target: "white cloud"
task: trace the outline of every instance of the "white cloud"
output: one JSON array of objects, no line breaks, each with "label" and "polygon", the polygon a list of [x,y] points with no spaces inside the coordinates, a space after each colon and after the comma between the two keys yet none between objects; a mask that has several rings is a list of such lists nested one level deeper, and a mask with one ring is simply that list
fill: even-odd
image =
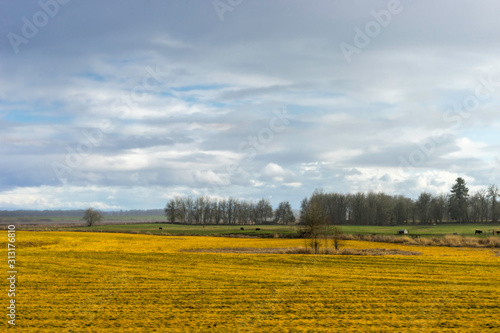
[{"label": "white cloud", "polygon": [[282,185],[288,186],[294,188],[298,188],[302,187],[302,183],[298,182],[293,182],[291,183],[285,183]]},{"label": "white cloud", "polygon": [[488,149],[489,145],[485,143],[481,142],[474,142],[468,138],[464,137],[462,138],[458,138],[456,141],[459,150],[451,153],[445,156],[445,157],[449,159],[464,158],[476,158],[486,160],[488,160],[492,158],[490,149]]},{"label": "white cloud", "polygon": [[280,183],[288,182],[290,184],[294,182],[290,182],[296,178],[295,174],[292,170],[287,170],[275,163],[268,163],[262,170],[263,179],[269,181],[273,182]]},{"label": "white cloud", "polygon": [[230,181],[229,177],[222,177],[222,176],[215,173],[211,170],[207,170],[205,171],[196,171],[193,173],[195,180],[202,183],[206,183],[207,185],[224,186],[230,185]]},{"label": "white cloud", "polygon": [[269,163],[264,167],[262,171],[264,175],[269,176],[279,176],[284,175],[287,173],[280,165],[273,163]]}]

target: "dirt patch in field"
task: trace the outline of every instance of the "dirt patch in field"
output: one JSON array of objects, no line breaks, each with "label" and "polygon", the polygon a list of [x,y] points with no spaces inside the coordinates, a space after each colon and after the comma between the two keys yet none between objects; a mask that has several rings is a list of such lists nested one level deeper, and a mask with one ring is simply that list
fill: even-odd
[{"label": "dirt patch in field", "polygon": [[216,248],[214,249],[190,249],[180,250],[183,252],[194,252],[217,253],[242,253],[255,254],[259,253],[264,254],[277,254],[282,252],[279,252],[286,249],[274,248]]},{"label": "dirt patch in field", "polygon": [[[310,248],[298,247],[296,248],[228,248],[206,249],[192,249],[182,250],[182,252],[192,252],[215,253],[232,253],[255,254],[314,254],[314,251]],[[378,248],[370,249],[356,249],[346,248],[337,250],[331,249],[321,249],[319,254],[330,255],[364,255],[373,256],[396,255],[403,255],[408,256],[421,255],[421,252],[413,251],[407,251],[396,249],[383,249]]]}]

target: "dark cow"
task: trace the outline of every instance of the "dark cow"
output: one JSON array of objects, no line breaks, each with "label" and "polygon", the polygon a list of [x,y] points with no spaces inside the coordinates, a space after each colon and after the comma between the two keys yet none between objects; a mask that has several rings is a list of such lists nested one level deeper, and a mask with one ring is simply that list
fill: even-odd
[{"label": "dark cow", "polygon": [[162,227],[159,227],[159,230],[162,230]]},{"label": "dark cow", "polygon": [[498,235],[500,235],[500,230],[497,230],[496,233]]},{"label": "dark cow", "polygon": [[484,232],[481,230],[475,230],[475,235],[477,234],[481,234]]},{"label": "dark cow", "polygon": [[244,230],[243,226],[242,228],[241,226],[240,230]]},{"label": "dark cow", "polygon": [[260,231],[261,229],[260,228],[256,228],[256,231]]}]

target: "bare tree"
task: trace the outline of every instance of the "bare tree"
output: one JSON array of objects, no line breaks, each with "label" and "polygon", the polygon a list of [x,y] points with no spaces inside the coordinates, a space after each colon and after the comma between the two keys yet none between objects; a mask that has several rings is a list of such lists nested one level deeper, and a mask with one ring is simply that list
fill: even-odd
[{"label": "bare tree", "polygon": [[495,185],[490,185],[488,188],[488,197],[490,198],[491,202],[491,210],[492,222],[495,223],[497,222],[497,199],[500,195],[500,191],[498,187]]},{"label": "bare tree", "polygon": [[431,222],[432,217],[431,216],[431,205],[432,197],[431,193],[426,192],[422,192],[419,196],[416,203],[418,214],[420,221],[421,224],[426,224],[430,222]]},{"label": "bare tree", "polygon": [[434,223],[442,222],[445,214],[446,212],[446,204],[448,200],[447,196],[446,194],[442,194],[437,196],[432,197],[430,205],[430,218],[436,222]]},{"label": "bare tree", "polygon": [[171,199],[167,204],[164,210],[168,221],[171,223],[175,223],[177,211],[176,205],[176,201],[175,199]]},{"label": "bare tree", "polygon": [[194,201],[192,197],[190,195],[183,200],[184,204],[185,214],[185,219],[186,223],[192,223],[194,216]]},{"label": "bare tree", "polygon": [[272,219],[273,215],[273,210],[269,200],[263,198],[256,204],[255,208],[256,212],[256,223],[263,223],[267,221],[268,219]]},{"label": "bare tree", "polygon": [[349,218],[352,224],[364,225],[368,223],[366,218],[367,214],[367,208],[366,197],[364,193],[359,192],[349,196],[348,200],[349,204]]},{"label": "bare tree", "polygon": [[178,196],[176,196],[175,201],[176,211],[175,215],[179,218],[180,223],[184,223],[186,222],[186,218],[187,212],[186,205],[184,199]]},{"label": "bare tree", "polygon": [[468,204],[469,208],[469,218],[472,223],[477,223],[481,216],[481,209],[480,194],[476,193],[471,196],[470,196]]},{"label": "bare tree", "polygon": [[318,254],[328,231],[327,216],[325,209],[321,204],[320,196],[313,194],[311,199],[303,201],[301,216],[301,223],[303,227],[303,234],[307,240],[307,245],[311,247],[316,255]]},{"label": "bare tree", "polygon": [[284,201],[279,204],[277,210],[276,208],[275,213],[274,222],[277,223],[288,224],[291,222],[295,222],[295,217],[292,211],[290,203],[288,201]]},{"label": "bare tree", "polygon": [[201,224],[199,223],[204,222],[203,218],[205,202],[205,198],[202,196],[195,198],[193,205],[193,217],[196,224]]},{"label": "bare tree", "polygon": [[203,224],[211,223],[212,213],[211,208],[212,210],[212,206],[209,197],[203,197]]},{"label": "bare tree", "polygon": [[82,219],[86,221],[89,227],[98,223],[102,221],[103,217],[101,213],[96,210],[92,208],[88,208],[85,212],[85,213]]},{"label": "bare tree", "polygon": [[331,234],[331,238],[332,237],[335,250],[339,250],[341,237],[343,234],[342,229],[338,226],[330,226],[329,234]]},{"label": "bare tree", "polygon": [[395,224],[401,225],[408,222],[407,220],[406,207],[406,199],[403,195],[399,195],[394,197],[393,201],[395,202],[393,208],[392,214],[394,219]]},{"label": "bare tree", "polygon": [[483,189],[477,192],[477,193],[480,203],[480,208],[481,222],[487,221],[488,219],[489,206],[488,203],[488,194],[487,190]]}]

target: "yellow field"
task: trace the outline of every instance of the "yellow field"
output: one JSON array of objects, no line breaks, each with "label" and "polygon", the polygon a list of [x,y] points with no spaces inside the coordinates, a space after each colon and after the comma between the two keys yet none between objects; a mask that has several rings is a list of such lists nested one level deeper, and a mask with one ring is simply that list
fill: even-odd
[{"label": "yellow field", "polygon": [[[16,256],[18,282],[16,296],[16,328],[8,331],[32,332],[500,332],[500,249],[470,249],[435,247],[422,247],[343,240],[343,248],[380,248],[422,252],[421,256],[333,256],[186,252],[195,249],[246,248],[285,248],[305,245],[303,240],[194,237],[166,237],[145,235],[54,232],[29,232],[17,231]],[[0,328],[8,328],[5,310]],[[6,248],[7,233],[2,231],[2,247]],[[8,299],[4,296],[2,308],[6,309]],[[3,271],[8,271],[6,254]]]}]

